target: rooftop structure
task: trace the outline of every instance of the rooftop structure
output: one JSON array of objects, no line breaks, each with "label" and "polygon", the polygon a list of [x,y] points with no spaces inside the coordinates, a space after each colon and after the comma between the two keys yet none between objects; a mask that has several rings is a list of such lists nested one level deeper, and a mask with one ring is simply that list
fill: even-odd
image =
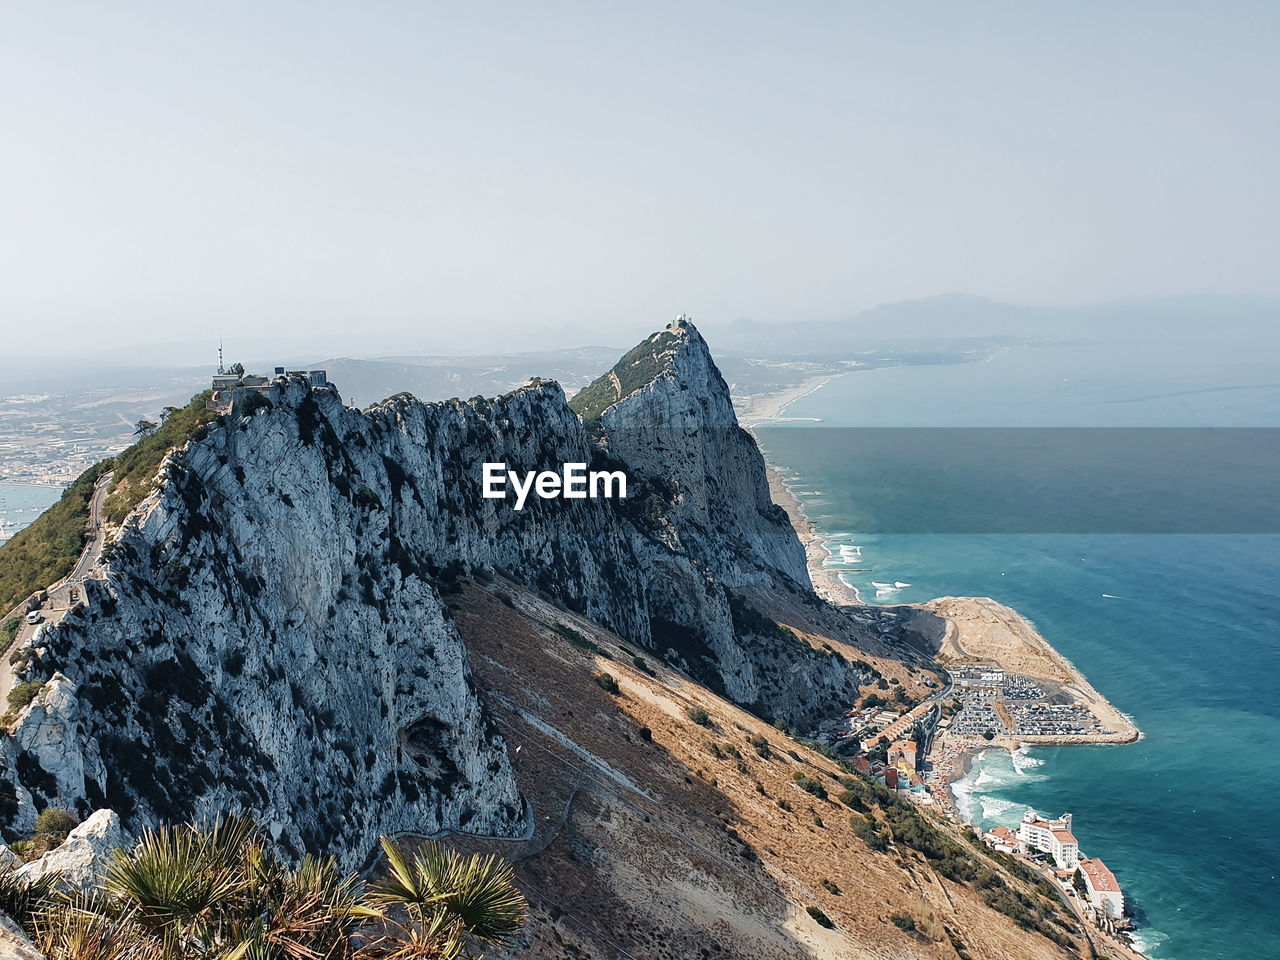
[{"label": "rooftop structure", "polygon": [[1019,844],[1018,836],[1015,832],[1004,826],[997,826],[983,835],[982,840],[992,849],[1009,854],[1016,852]]},{"label": "rooftop structure", "polygon": [[1115,919],[1122,918],[1125,914],[1123,893],[1114,875],[1101,860],[1093,858],[1082,858],[1079,862],[1079,870],[1093,907],[1105,916]]},{"label": "rooftop structure", "polygon": [[1078,842],[1071,831],[1072,815],[1068,813],[1055,820],[1047,821],[1039,818],[1033,811],[1028,810],[1018,828],[1019,843],[1025,848],[1049,854],[1058,868],[1064,870],[1075,870],[1080,858]]},{"label": "rooftop structure", "polygon": [[956,686],[999,686],[1004,682],[1005,676],[1003,668],[996,664],[967,664],[962,666],[958,666],[951,670],[951,679]]},{"label": "rooftop structure", "polygon": [[910,773],[916,770],[918,749],[915,741],[905,740],[894,741],[888,748],[887,753],[888,762],[904,773]]},{"label": "rooftop structure", "polygon": [[238,363],[229,368],[224,367],[220,345],[218,370],[211,380],[212,396],[208,404],[209,408],[224,413],[230,411],[234,390],[252,390],[265,395],[269,392],[271,385],[278,380],[295,377],[303,377],[313,389],[328,386],[326,370],[287,370],[282,366],[275,367],[272,377],[247,374]]}]

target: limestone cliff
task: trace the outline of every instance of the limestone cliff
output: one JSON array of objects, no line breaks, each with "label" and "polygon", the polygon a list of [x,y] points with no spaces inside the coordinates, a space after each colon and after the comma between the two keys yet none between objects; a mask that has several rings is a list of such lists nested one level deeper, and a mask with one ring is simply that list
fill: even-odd
[{"label": "limestone cliff", "polygon": [[[460,828],[479,835],[521,836],[531,824],[504,747],[469,673],[465,648],[444,601],[465,580],[498,572],[618,634],[738,702],[794,722],[850,700],[862,678],[846,658],[820,653],[753,607],[746,592],[767,588],[814,603],[795,534],[768,497],[760,454],[734,417],[727,390],[695,328],[679,323],[643,344],[651,360],[598,416],[578,417],[554,382],[533,381],[503,398],[424,404],[404,395],[363,412],[345,407],[335,390],[281,378],[266,396],[246,392],[224,416],[163,462],[159,488],[127,518],[106,561],[106,581],[87,585],[85,602],[33,643],[20,679],[44,684],[0,746],[7,789],[0,793],[0,813],[9,832],[29,828],[34,811],[53,801],[87,813],[110,806],[129,829],[233,806],[264,817],[287,849],[328,847],[355,863],[384,832]],[[578,462],[627,470],[633,479],[627,500],[531,500],[523,510],[481,495],[481,464],[501,461],[520,471]]]}]

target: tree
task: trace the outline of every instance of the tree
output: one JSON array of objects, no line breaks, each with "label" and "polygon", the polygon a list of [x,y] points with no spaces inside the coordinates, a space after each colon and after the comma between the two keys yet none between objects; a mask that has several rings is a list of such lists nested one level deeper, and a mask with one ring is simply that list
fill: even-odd
[{"label": "tree", "polygon": [[145,438],[153,433],[158,429],[158,425],[146,419],[140,419],[135,426],[134,436],[140,436]]},{"label": "tree", "polygon": [[167,423],[170,418],[181,411],[181,408],[174,406],[165,406],[161,411],[160,416],[161,424]]},{"label": "tree", "polygon": [[237,362],[232,365],[229,369],[229,374],[239,377],[243,377],[245,373],[245,369],[243,365]]}]

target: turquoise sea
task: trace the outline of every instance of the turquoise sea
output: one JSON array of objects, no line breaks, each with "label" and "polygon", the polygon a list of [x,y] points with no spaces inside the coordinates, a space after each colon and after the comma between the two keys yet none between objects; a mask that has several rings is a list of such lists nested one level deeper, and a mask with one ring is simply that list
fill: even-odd
[{"label": "turquoise sea", "polygon": [[1280,833],[1270,828],[1280,810],[1280,537],[1277,533],[1132,532],[1123,523],[1059,532],[1048,515],[1027,523],[1030,533],[869,533],[875,518],[900,512],[903,502],[931,502],[939,489],[967,482],[940,464],[932,475],[906,477],[896,487],[854,484],[849,477],[876,469],[874,444],[866,454],[873,461],[852,472],[834,427],[1280,427],[1280,391],[1262,362],[1213,347],[1155,358],[1078,345],[1004,353],[988,363],[888,368],[848,374],[792,405],[785,414],[823,421],[761,429],[759,435],[768,457],[785,472],[814,523],[827,536],[838,566],[868,602],[895,604],[946,595],[989,595],[1018,609],[1121,710],[1132,715],[1146,736],[1135,745],[987,751],[959,790],[972,818],[981,825],[1014,824],[1028,807],[1050,815],[1072,812],[1083,851],[1108,863],[1131,899],[1140,925],[1138,943],[1158,960],[1262,960],[1280,957]]},{"label": "turquoise sea", "polygon": [[62,488],[49,486],[15,483],[0,481],[0,541],[6,539],[36,519],[43,511],[57,500],[63,492]]}]

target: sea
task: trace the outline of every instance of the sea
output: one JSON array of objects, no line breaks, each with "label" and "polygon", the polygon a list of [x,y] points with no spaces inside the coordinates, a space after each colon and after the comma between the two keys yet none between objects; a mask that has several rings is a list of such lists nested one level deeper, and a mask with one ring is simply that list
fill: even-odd
[{"label": "sea", "polygon": [[[1154,350],[1134,344],[1069,344],[1004,351],[982,363],[874,368],[841,376],[783,411],[796,421],[757,429],[762,446],[828,542],[832,564],[868,603],[899,604],[949,595],[990,596],[1017,609],[1144,733],[1132,745],[1040,747],[982,752],[956,789],[965,815],[983,828],[1016,824],[1029,808],[1049,817],[1071,812],[1082,850],[1111,867],[1129,898],[1138,925],[1134,945],[1155,960],[1227,960],[1280,958],[1280,625],[1280,530],[1266,506],[1280,501],[1275,475],[1264,476],[1280,425],[1280,387],[1262,355],[1213,343]],[[1123,447],[1123,484],[1092,477],[1093,455]],[[1145,463],[1175,491],[1183,501],[1147,497],[1134,477]],[[968,452],[954,463],[925,456],[930,448]],[[1008,503],[1010,522],[992,519]],[[1019,457],[1043,461],[1028,470]]]},{"label": "sea", "polygon": [[9,538],[33,521],[62,495],[63,491],[61,487],[0,481],[0,543]]}]

